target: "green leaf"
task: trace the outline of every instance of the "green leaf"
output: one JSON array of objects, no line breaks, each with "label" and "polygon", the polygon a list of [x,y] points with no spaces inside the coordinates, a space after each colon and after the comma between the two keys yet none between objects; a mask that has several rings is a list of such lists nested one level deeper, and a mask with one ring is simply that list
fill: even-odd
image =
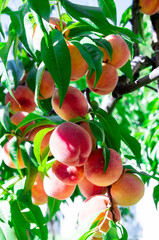
[{"label": "green leaf", "polygon": [[119,126],[115,119],[111,116],[107,114],[107,112],[102,109],[98,108],[95,113],[97,117],[105,132],[106,143],[109,148],[113,148],[114,149],[118,152],[120,148],[120,131]]},{"label": "green leaf", "polygon": [[58,210],[59,212],[61,202],[62,201],[51,197],[48,197],[48,223],[56,213]]},{"label": "green leaf", "polygon": [[47,45],[44,38],[42,39],[41,46],[41,53],[42,59],[51,75],[56,85],[59,89],[60,101],[60,107],[61,107],[67,91],[69,84],[71,76],[71,60],[69,50],[61,32],[55,29],[49,33],[49,48]]},{"label": "green leaf", "polygon": [[9,110],[9,106],[7,105],[5,106],[0,106],[0,121],[2,125],[7,132],[11,132],[11,130],[15,128],[11,121],[10,122]]},{"label": "green leaf", "polygon": [[111,227],[106,234],[103,240],[119,240],[118,233],[117,234],[117,229],[113,227]]},{"label": "green leaf", "polygon": [[158,185],[154,187],[153,193],[153,197],[156,208],[156,210],[158,205],[159,199],[159,183]]},{"label": "green leaf", "polygon": [[132,72],[131,63],[129,59],[126,64],[122,67],[120,69],[126,76],[126,77],[130,79],[131,82],[133,82],[133,76]]},{"label": "green leaf", "polygon": [[[102,73],[103,69],[102,67],[103,53],[98,47],[92,44],[86,43],[85,42],[84,46],[90,54],[94,63],[96,75],[95,76],[94,88],[95,87]],[[89,78],[92,76],[90,75],[94,72],[94,68],[93,71],[90,72],[88,80],[89,82]]]},{"label": "green leaf", "polygon": [[138,164],[140,164],[141,160],[141,146],[137,139],[130,135],[127,130],[121,127],[120,126],[120,131],[121,139],[127,146],[132,152],[134,155],[136,159]]},{"label": "green leaf", "polygon": [[113,52],[111,44],[109,43],[110,42],[105,39],[101,38],[99,39],[93,39],[94,42],[99,46],[105,48],[110,58],[111,60],[112,58],[112,56]]},{"label": "green leaf", "polygon": [[27,169],[26,179],[24,188],[23,195],[24,195],[29,191],[30,191],[33,185],[37,175],[37,169],[38,165],[35,158],[33,151],[33,147],[31,143],[29,142],[21,142],[20,147],[23,160]]},{"label": "green leaf", "polygon": [[28,6],[29,5],[25,4],[20,7],[19,11],[12,11],[9,13],[10,15],[11,20],[14,28],[20,40],[31,55],[33,58],[34,60],[35,58],[35,57],[28,44],[27,38],[26,35],[25,27],[24,22],[24,18],[25,16],[28,12],[29,11]]},{"label": "green leaf", "polygon": [[37,0],[39,1],[33,0],[27,0],[29,4],[29,7],[35,12],[42,18],[46,20],[48,22],[49,22],[50,14],[50,5],[48,0],[42,1],[44,0]]},{"label": "green leaf", "polygon": [[128,7],[122,15],[120,22],[120,25],[123,27],[127,24],[132,17],[132,6],[131,6],[129,7]]},{"label": "green leaf", "polygon": [[2,60],[5,66],[6,69],[7,67],[7,60],[10,49],[13,41],[16,36],[16,32],[13,28],[12,23],[9,28],[9,35],[7,43],[2,43],[1,41],[0,46],[0,57]]},{"label": "green leaf", "polygon": [[98,0],[98,3],[101,8],[102,8],[105,15],[105,16],[113,21],[116,26],[117,22],[116,9],[116,7],[115,2],[112,0]]},{"label": "green leaf", "polygon": [[103,154],[105,161],[104,169],[104,173],[105,173],[109,164],[110,156],[110,151],[106,145],[104,148],[103,146]]},{"label": "green leaf", "polygon": [[36,135],[34,139],[34,153],[37,160],[40,165],[42,165],[41,152],[41,143],[43,139],[46,134],[54,129],[55,128],[51,127],[49,128],[45,128],[39,131]]}]

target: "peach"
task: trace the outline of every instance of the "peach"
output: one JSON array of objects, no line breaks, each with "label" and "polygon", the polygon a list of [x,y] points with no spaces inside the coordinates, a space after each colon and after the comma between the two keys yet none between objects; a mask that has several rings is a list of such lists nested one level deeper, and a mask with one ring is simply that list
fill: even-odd
[{"label": "peach", "polygon": [[[14,163],[11,157],[9,150],[9,144],[11,140],[10,138],[5,144],[2,149],[2,157],[4,161],[4,162],[8,167],[16,169],[17,168]],[[23,159],[22,157],[20,148],[18,146],[17,158],[18,164],[20,169],[25,168],[25,163],[24,165]]]},{"label": "peach", "polygon": [[96,147],[97,142],[95,137],[92,132],[90,126],[88,122],[82,121],[80,124],[80,126],[84,128],[89,134],[91,138],[92,142],[92,149],[93,151]]},{"label": "peach", "polygon": [[90,136],[87,132],[87,131],[78,125],[74,123],[69,122],[65,122],[61,124],[53,131],[53,132],[50,138],[50,142],[49,143],[51,152],[55,158],[56,159],[66,165],[71,166],[80,166],[84,164],[89,156],[91,152],[92,148],[92,144]]},{"label": "peach", "polygon": [[88,109],[88,105],[86,99],[80,90],[75,87],[71,86],[69,86],[64,100],[61,109],[59,106],[59,91],[60,90],[56,89],[52,98],[52,104],[53,108],[58,115],[63,119],[67,121],[68,121],[73,118],[79,117],[84,117],[87,113]]},{"label": "peach", "polygon": [[43,184],[43,180],[39,173],[38,173],[36,177],[35,181],[31,190],[31,192],[32,200],[33,204],[38,205],[42,205],[46,203],[47,203],[48,199],[48,197],[45,192],[44,189]]},{"label": "peach", "polygon": [[[18,112],[13,115],[12,115],[10,119],[13,124],[17,126],[18,125],[19,125],[24,118],[28,115],[28,112],[20,111]],[[22,133],[24,133],[25,129],[30,125],[34,124],[36,122],[33,121],[29,123],[23,126],[22,126],[19,128]]]},{"label": "peach", "polygon": [[52,78],[50,73],[49,72],[45,70],[42,77],[40,85],[40,89],[39,93],[40,91],[39,98],[40,100],[45,99],[51,98],[54,92],[55,88],[55,84]]},{"label": "peach", "polygon": [[110,58],[108,53],[106,49],[102,47],[98,47],[102,50],[104,54],[103,61],[112,65],[116,68],[120,68],[124,65],[125,65],[128,60],[129,60],[130,56],[130,52],[127,44],[123,38],[121,36],[112,34],[105,37],[106,40],[111,44],[113,52],[112,55],[112,61]]},{"label": "peach", "polygon": [[[41,49],[41,40],[43,36],[44,36],[42,31],[39,25],[35,24],[33,31],[32,40],[33,38],[33,45],[34,49],[36,49],[40,51]],[[60,31],[62,31],[60,24],[60,20],[59,19],[55,17],[51,17],[49,21],[50,24],[49,31],[51,31],[51,29],[56,29]],[[67,27],[66,26],[66,23],[63,21],[62,20],[63,28]]]},{"label": "peach", "polygon": [[56,160],[53,164],[52,166],[52,170],[58,179],[59,179],[66,184],[70,185],[74,185],[79,183],[84,177],[84,171],[83,166],[79,167],[75,166],[68,166]]},{"label": "peach", "polygon": [[118,74],[116,68],[115,68],[110,64],[106,63],[102,63],[102,66],[103,70],[98,82],[97,83],[95,87],[94,86],[96,74],[95,71],[89,79],[89,71],[86,76],[87,84],[87,85],[89,89],[97,94],[101,95],[105,95],[111,93],[114,89],[115,88],[118,81]]},{"label": "peach", "polygon": [[[54,128],[55,126],[56,125],[51,125],[51,124],[49,125],[42,125],[34,128],[28,133],[27,140],[33,142],[34,142],[34,139],[37,133],[41,130],[45,128],[49,128],[53,127]],[[41,143],[41,154],[42,154],[44,150],[45,150],[47,146],[49,146],[50,137],[52,133],[54,130],[55,129],[52,130],[47,133],[46,134],[42,140]],[[51,156],[52,155],[50,151],[49,156]]]},{"label": "peach", "polygon": [[110,151],[110,158],[108,166],[105,172],[104,174],[104,172],[105,160],[103,154],[103,149],[101,148],[93,151],[92,152],[87,160],[84,165],[84,172],[89,181],[98,186],[108,186],[112,184],[118,180],[121,175],[123,170],[122,161],[122,160],[119,154],[115,150],[111,149],[109,149]]},{"label": "peach", "polygon": [[159,1],[157,0],[139,0],[139,4],[140,12],[144,13],[142,14],[152,15],[158,12],[159,10]]},{"label": "peach", "polygon": [[86,198],[93,196],[93,195],[104,194],[107,192],[107,187],[98,186],[92,183],[85,177],[84,177],[82,181],[79,183],[78,184],[79,189],[83,196]]},{"label": "peach", "polygon": [[88,65],[86,61],[85,61],[77,47],[70,42],[68,41],[66,42],[70,53],[71,61],[71,81],[75,81],[81,78],[85,75],[88,70]]},{"label": "peach", "polygon": [[10,101],[10,110],[15,113],[20,111],[24,111],[29,113],[34,111],[36,107],[36,105],[34,101],[34,94],[30,89],[29,87],[25,86],[20,86],[20,85],[16,88],[15,92],[13,89],[12,92],[14,96],[17,101],[17,103],[14,99],[10,94],[9,91],[5,96],[5,104],[9,103]]},{"label": "peach", "polygon": [[73,193],[75,189],[76,185],[68,185],[63,182],[56,177],[52,170],[53,169],[49,169],[48,173],[48,177],[46,176],[45,175],[43,183],[44,189],[45,191],[48,196],[55,198],[59,200],[64,200],[71,196]]},{"label": "peach", "polygon": [[[102,236],[102,232],[101,234],[100,230],[106,233],[109,229],[109,221],[110,219],[114,221],[120,221],[121,216],[120,211],[117,205],[115,204],[114,203],[111,207],[110,199],[107,196],[103,195],[96,195],[86,199],[82,204],[79,213],[79,224],[81,225],[88,222],[90,218],[95,216],[95,220],[93,222],[94,224],[97,220],[98,221],[100,222],[96,225],[100,228],[99,229],[95,234],[94,237],[99,238],[103,237]],[[96,217],[95,215],[96,213]]]},{"label": "peach", "polygon": [[136,175],[131,173],[124,172],[121,176],[111,187],[111,194],[113,202],[121,206],[130,206],[135,204],[143,197],[144,193],[144,185],[143,181]]}]

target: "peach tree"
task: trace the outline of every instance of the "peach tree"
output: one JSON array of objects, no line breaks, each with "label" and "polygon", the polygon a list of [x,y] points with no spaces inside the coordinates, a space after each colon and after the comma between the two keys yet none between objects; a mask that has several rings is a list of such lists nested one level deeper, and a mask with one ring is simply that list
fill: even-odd
[{"label": "peach tree", "polygon": [[[0,168],[1,177],[0,188],[0,239],[38,239],[42,240],[56,239],[56,232],[53,236],[49,231],[51,222],[57,221],[61,203],[65,203],[68,198],[74,199],[79,196],[83,201],[77,222],[78,226],[71,240],[99,239],[124,240],[128,239],[127,231],[120,221],[124,209],[137,203],[144,195],[144,187],[153,179],[157,182],[152,193],[156,209],[159,201],[159,154],[158,150],[159,144],[159,103],[158,99],[159,83],[159,1],[151,0],[148,5],[145,0],[133,0],[131,5],[122,15],[119,27],[117,23],[117,16],[118,10],[113,0],[98,0],[97,6],[89,6],[78,4],[68,0],[44,1],[24,0],[16,10],[12,10],[9,6],[9,0],[0,0],[0,7],[0,146],[1,163]],[[4,30],[4,16],[8,16],[10,20],[6,35]],[[47,210],[42,212],[43,204]]]}]

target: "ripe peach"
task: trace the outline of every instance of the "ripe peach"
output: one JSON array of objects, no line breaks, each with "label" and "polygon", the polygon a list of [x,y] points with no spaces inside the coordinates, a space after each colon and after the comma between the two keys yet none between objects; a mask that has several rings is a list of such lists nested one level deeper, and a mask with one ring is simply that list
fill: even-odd
[{"label": "ripe peach", "polygon": [[71,81],[75,81],[83,77],[86,73],[88,69],[88,65],[86,61],[85,61],[77,47],[70,42],[68,41],[66,42],[70,53],[71,61]]},{"label": "ripe peach", "polygon": [[[34,142],[34,139],[37,133],[41,130],[45,128],[48,128],[55,127],[55,125],[51,125],[51,124],[49,125],[42,125],[34,128],[28,133],[27,140],[33,142]],[[54,129],[52,130],[47,133],[46,134],[42,140],[41,143],[41,154],[42,154],[46,147],[49,146],[50,137],[52,133],[54,130]],[[52,155],[50,151],[49,157],[50,156]]]},{"label": "ripe peach", "polygon": [[112,184],[111,189],[111,194],[113,202],[121,206],[130,206],[135,204],[143,197],[144,193],[144,184],[142,180],[137,176],[135,174],[124,172],[121,176],[116,182]]},{"label": "ripe peach", "polygon": [[49,169],[48,174],[49,177],[45,176],[44,179],[43,183],[44,185],[44,189],[47,195],[51,197],[55,198],[59,200],[64,200],[72,195],[75,189],[76,185],[68,185],[63,182],[56,177],[52,170],[53,169]]},{"label": "ripe peach", "polygon": [[50,73],[49,72],[45,70],[41,80],[40,89],[40,93],[39,98],[40,100],[45,99],[51,98],[54,92],[55,88],[55,84],[52,78]]},{"label": "ripe peach", "polygon": [[89,181],[98,186],[108,186],[112,184],[116,181],[118,180],[121,175],[123,170],[122,161],[122,160],[119,154],[115,150],[111,149],[109,149],[110,151],[110,158],[108,166],[106,172],[104,173],[105,160],[104,159],[103,153],[103,149],[101,148],[93,151],[92,152],[84,165],[84,172]]},{"label": "ripe peach", "polygon": [[109,229],[109,220],[112,219],[110,220],[120,221],[121,216],[120,211],[117,205],[115,204],[114,203],[112,207],[108,197],[104,195],[96,195],[86,199],[82,204],[79,213],[79,224],[81,225],[88,222],[90,218],[95,216],[95,214],[97,214],[94,221],[93,222],[94,224],[97,220],[98,221],[100,222],[96,225],[99,227],[99,231],[94,235],[94,237],[99,238],[101,238],[102,234],[100,231],[100,230],[106,233]]},{"label": "ripe peach", "polygon": [[43,184],[43,180],[39,173],[38,173],[36,177],[36,179],[31,190],[32,200],[33,204],[37,205],[41,205],[47,203],[48,199],[48,197],[45,192],[44,189]]},{"label": "ripe peach", "polygon": [[68,121],[73,118],[80,117],[78,116],[84,117],[87,113],[88,109],[88,105],[86,99],[80,90],[75,87],[71,86],[69,86],[64,100],[61,109],[59,106],[59,91],[60,90],[56,89],[52,98],[52,105],[56,113],[62,118],[67,121]]},{"label": "ripe peach", "polygon": [[74,185],[79,183],[84,177],[84,171],[83,166],[78,167],[76,166],[68,166],[56,160],[53,164],[52,166],[52,170],[58,179],[59,179],[66,184],[70,185]]},{"label": "ripe peach", "polygon": [[[21,122],[28,114],[28,112],[20,111],[18,112],[13,115],[12,115],[10,119],[13,124],[17,126],[17,125],[21,123]],[[20,129],[23,134],[25,130],[29,125],[31,125],[35,123],[34,121],[33,121],[19,128]]]},{"label": "ripe peach", "polygon": [[86,77],[88,88],[92,91],[100,95],[105,95],[111,93],[114,89],[117,83],[118,79],[118,74],[116,68],[115,68],[110,64],[106,63],[102,63],[102,66],[103,70],[98,82],[97,83],[94,89],[94,86],[96,73],[94,72],[90,78],[89,77],[89,71],[86,76]]},{"label": "ripe peach", "polygon": [[121,36],[112,34],[105,37],[106,40],[111,44],[113,52],[112,55],[112,61],[110,58],[108,54],[108,53],[105,48],[101,47],[99,47],[103,52],[104,54],[103,61],[112,65],[116,68],[120,68],[124,65],[125,65],[127,61],[128,61],[130,56],[130,52],[127,44],[123,38]]},{"label": "ripe peach", "polygon": [[141,11],[143,14],[152,15],[158,12],[159,10],[159,1],[157,0],[139,0],[140,13]]},{"label": "ripe peach", "polygon": [[92,142],[92,149],[93,151],[96,147],[97,142],[95,137],[92,132],[88,122],[82,121],[80,124],[80,126],[84,128],[89,134],[91,138]]},{"label": "ripe peach", "polygon": [[[16,169],[17,168],[14,163],[10,155],[9,148],[9,144],[11,140],[10,138],[5,144],[2,149],[2,157],[4,161],[4,162],[8,167]],[[25,165],[23,161],[20,148],[18,146],[17,158],[18,164],[20,169],[25,168]]]},{"label": "ripe peach", "polygon": [[12,90],[14,96],[17,101],[17,103],[14,99],[10,94],[9,92],[6,94],[5,99],[5,103],[6,105],[9,101],[10,103],[10,110],[15,113],[20,111],[24,111],[29,113],[34,111],[36,107],[36,105],[34,101],[34,94],[30,89],[29,87],[25,86],[21,86],[19,85],[14,92],[14,90]]},{"label": "ripe peach", "polygon": [[55,129],[51,135],[49,145],[50,145],[50,149],[54,157],[59,161],[66,165],[71,166],[80,166],[84,164],[90,154],[92,149],[92,145],[90,135],[87,133],[88,132],[78,125],[74,123],[68,122],[64,122]]},{"label": "ripe peach", "polygon": [[79,189],[83,196],[86,198],[93,196],[93,195],[104,194],[107,192],[107,187],[98,186],[92,183],[85,177],[84,177],[82,181],[79,183],[78,184]]},{"label": "ripe peach", "polygon": [[[33,31],[32,40],[33,38],[33,44],[34,48],[40,51],[41,49],[41,40],[43,36],[44,36],[42,31],[39,25],[35,24]],[[60,20],[59,19],[55,17],[51,17],[49,21],[50,25],[49,31],[50,30],[51,32],[51,29],[56,29],[60,31],[62,31],[60,24]],[[66,23],[63,21],[62,20],[63,28],[67,27],[66,26]]]}]

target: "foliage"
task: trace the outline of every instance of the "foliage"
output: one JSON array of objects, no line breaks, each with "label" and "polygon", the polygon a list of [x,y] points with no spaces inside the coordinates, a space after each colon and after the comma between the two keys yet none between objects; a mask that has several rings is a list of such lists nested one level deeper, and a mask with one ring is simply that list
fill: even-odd
[{"label": "foliage", "polygon": [[[0,73],[0,151],[10,136],[14,137],[9,147],[12,159],[17,167],[13,169],[6,166],[2,159],[0,169],[1,173],[0,194],[0,239],[29,239],[48,239],[48,232],[47,223],[56,216],[62,201],[49,197],[47,215],[43,214],[40,207],[33,204],[31,198],[31,190],[38,171],[46,175],[55,159],[49,156],[48,148],[41,156],[40,145],[45,135],[53,129],[52,125],[58,126],[65,121],[52,112],[51,99],[39,100],[39,90],[44,70],[48,69],[60,93],[60,107],[63,102],[69,85],[75,86],[87,95],[87,100],[90,106],[89,112],[85,118],[78,118],[71,120],[75,122],[84,121],[88,122],[99,146],[104,149],[105,167],[105,172],[109,162],[109,148],[113,148],[122,155],[124,168],[141,176],[144,182],[148,183],[152,178],[156,180],[153,196],[156,209],[159,201],[159,166],[159,108],[158,93],[156,89],[156,78],[148,85],[146,81],[143,87],[130,93],[125,90],[124,94],[119,95],[123,78],[130,84],[149,74],[153,69],[157,67],[154,52],[150,45],[151,38],[150,29],[151,17],[139,13],[139,30],[137,34],[125,27],[128,22],[132,17],[132,5],[123,14],[121,20],[121,26],[117,26],[117,11],[114,1],[98,0],[99,7],[82,6],[67,0],[55,1],[45,1],[25,0],[15,12],[8,7],[9,1],[0,1],[0,10],[1,18],[5,13],[11,18],[7,38],[4,33],[3,26],[0,20],[0,32],[3,40],[0,44],[0,69],[3,69]],[[118,71],[121,82],[113,92],[113,97],[117,99],[117,103],[110,116],[108,103],[112,96],[100,96],[92,92],[87,93],[86,76],[75,82],[70,82],[71,70],[71,60],[64,34],[70,30],[68,39],[78,48],[82,56],[88,64],[90,69],[90,76],[95,70],[96,74],[95,86],[98,82],[102,71],[102,53],[97,46],[103,46],[112,58],[112,49],[108,41],[103,38],[110,34],[119,34],[125,39],[133,55],[135,51],[132,47],[135,42],[139,47],[139,54],[145,54],[149,57],[149,65],[145,65],[134,74],[130,61]],[[25,82],[35,93],[36,110],[26,116],[17,127],[10,120],[11,113],[9,109],[10,105],[5,105],[5,95],[8,90],[12,95],[11,88],[16,89],[19,84],[23,85]],[[124,240],[128,239],[127,231],[121,224],[110,221],[110,230],[102,236],[104,240]],[[48,30],[52,3],[59,12],[60,20],[64,19],[67,23],[67,27],[61,32],[56,29]],[[98,225],[92,227],[91,222],[76,231],[74,240],[78,239],[82,240],[91,239]],[[34,48],[32,38],[35,23],[39,25],[44,35],[41,42],[41,51]],[[27,134],[31,129],[46,124],[51,126],[38,133],[33,143],[25,141]],[[20,169],[17,162],[17,140],[20,136],[24,137],[20,147],[26,168]],[[35,120],[35,124],[28,126],[23,135],[19,128]],[[13,60],[8,59],[13,46]],[[66,13],[60,15],[62,6]],[[149,48],[145,52],[145,48],[148,44]],[[78,190],[74,197],[80,193]]]}]

